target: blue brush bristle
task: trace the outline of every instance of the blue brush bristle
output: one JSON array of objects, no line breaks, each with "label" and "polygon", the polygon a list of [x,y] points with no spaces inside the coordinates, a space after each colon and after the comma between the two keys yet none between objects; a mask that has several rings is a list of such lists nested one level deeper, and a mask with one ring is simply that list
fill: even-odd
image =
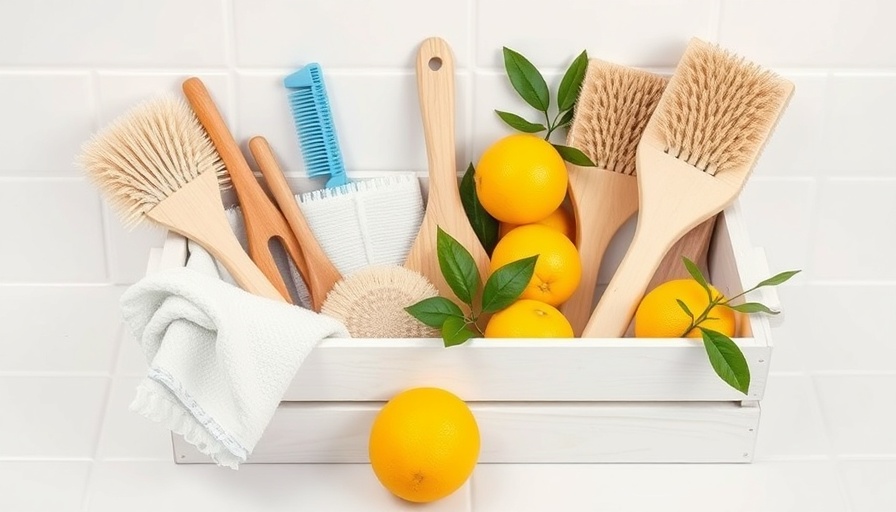
[{"label": "blue brush bristle", "polygon": [[341,154],[320,66],[316,63],[311,63],[284,79],[284,85],[289,91],[288,97],[308,176],[330,176],[326,188],[332,188],[348,183]]}]

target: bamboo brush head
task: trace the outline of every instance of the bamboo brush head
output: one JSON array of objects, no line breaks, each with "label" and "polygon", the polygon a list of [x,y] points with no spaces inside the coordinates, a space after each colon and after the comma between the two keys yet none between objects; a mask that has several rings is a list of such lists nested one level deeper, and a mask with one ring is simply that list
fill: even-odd
[{"label": "bamboo brush head", "polygon": [[751,168],[785,107],[793,91],[792,83],[761,67],[714,45],[695,38],[689,44],[648,126],[651,135],[665,152],[711,175],[735,168]]},{"label": "bamboo brush head", "polygon": [[636,151],[641,135],[657,104],[667,83],[667,79],[652,73],[591,58],[576,106],[575,117],[568,135],[567,144],[583,151],[599,168],[634,176]]},{"label": "bamboo brush head", "polygon": [[130,227],[142,222],[148,212],[165,199],[205,172],[216,172],[220,184],[225,186],[229,179],[218,154],[193,112],[185,102],[172,96],[163,96],[137,105],[113,121],[84,145],[78,161],[89,177],[119,213],[124,224]]},{"label": "bamboo brush head", "polygon": [[438,332],[415,319],[403,309],[424,299],[436,296],[438,292],[426,278],[417,272],[396,265],[394,266],[370,266],[356,272],[337,283],[327,296],[321,310],[322,313],[338,319],[344,323],[352,336],[362,338],[396,338],[439,337]]}]

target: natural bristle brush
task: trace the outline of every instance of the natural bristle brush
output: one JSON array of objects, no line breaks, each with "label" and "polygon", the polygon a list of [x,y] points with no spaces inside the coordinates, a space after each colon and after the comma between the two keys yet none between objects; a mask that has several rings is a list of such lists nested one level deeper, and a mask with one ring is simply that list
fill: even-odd
[{"label": "natural bristle brush", "polygon": [[131,225],[147,220],[162,225],[198,243],[225,266],[239,285],[251,293],[281,301],[283,297],[246,254],[230,228],[219,191],[219,176],[225,176],[223,162],[196,117],[185,102],[172,97],[163,97],[140,104],[118,118],[86,143],[80,156],[80,162],[89,177],[121,215],[125,224]]},{"label": "natural bristle brush", "polygon": [[307,173],[310,177],[329,176],[325,188],[332,188],[344,185],[348,182],[332,116],[322,71],[318,63],[311,63],[284,78],[284,85],[289,91],[288,98]]},{"label": "natural bristle brush", "polygon": [[575,293],[562,305],[561,310],[570,322],[576,335],[581,334],[593,310],[594,291],[602,258],[611,240],[619,229],[638,209],[638,187],[635,175],[635,158],[638,141],[666,85],[666,79],[655,74],[591,58],[577,102],[574,119],[567,138],[567,144],[581,150],[594,161],[597,167],[582,167],[567,163],[569,178],[569,193],[576,219],[577,233],[576,240],[583,268],[581,281]]},{"label": "natural bristle brush", "polygon": [[686,233],[730,205],[741,191],[765,143],[792,94],[793,84],[775,74],[713,45],[695,38],[691,40],[639,141],[636,158],[640,211],[634,239],[585,328],[582,337],[622,337],[658,265],[672,245]]}]

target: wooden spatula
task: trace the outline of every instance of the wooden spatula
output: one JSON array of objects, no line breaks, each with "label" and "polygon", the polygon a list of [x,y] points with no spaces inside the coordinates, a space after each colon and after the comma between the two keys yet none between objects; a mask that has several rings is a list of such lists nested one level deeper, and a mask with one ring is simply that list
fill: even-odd
[{"label": "wooden spatula", "polygon": [[272,239],[280,241],[291,259],[299,267],[302,257],[299,245],[289,226],[281,213],[261,188],[203,82],[199,78],[191,77],[182,84],[183,91],[191,107],[213,143],[225,166],[237,195],[245,223],[248,245],[248,251],[251,258],[288,302],[293,303],[290,294],[271,252],[270,243]]},{"label": "wooden spatula", "polygon": [[430,38],[423,41],[419,48],[416,66],[417,83],[429,166],[429,191],[428,200],[421,228],[407,258],[405,267],[420,272],[435,285],[441,295],[456,301],[460,307],[465,307],[454,295],[441,273],[437,256],[437,226],[441,228],[459,242],[472,254],[482,279],[487,278],[489,258],[470,225],[463,208],[458,188],[455,152],[455,109],[454,62],[450,47],[442,38]]}]

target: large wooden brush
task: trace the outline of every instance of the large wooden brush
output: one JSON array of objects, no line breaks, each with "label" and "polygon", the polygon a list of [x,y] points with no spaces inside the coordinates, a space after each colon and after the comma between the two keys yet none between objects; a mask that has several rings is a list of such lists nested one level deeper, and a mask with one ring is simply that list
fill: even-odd
[{"label": "large wooden brush", "polygon": [[186,103],[173,97],[162,97],[137,106],[114,121],[85,144],[79,160],[89,177],[121,215],[126,226],[145,221],[155,222],[198,243],[223,264],[241,287],[252,293],[280,301],[285,300],[243,250],[228,224],[219,190],[219,177],[226,179],[223,164],[208,136]]},{"label": "large wooden brush", "polygon": [[583,151],[595,163],[597,167],[582,167],[567,163],[569,175],[569,193],[576,219],[577,232],[576,241],[582,263],[582,278],[574,294],[562,305],[561,310],[570,322],[576,335],[581,334],[592,313],[594,292],[603,255],[616,232],[638,210],[638,187],[635,175],[635,158],[638,141],[666,85],[666,79],[655,74],[591,58],[577,102],[574,119],[567,138],[567,144]]},{"label": "large wooden brush", "polygon": [[730,205],[741,191],[765,143],[792,94],[792,83],[720,48],[695,38],[689,44],[645,129],[639,142],[636,157],[640,210],[634,239],[585,328],[582,337],[620,337],[624,334],[639,303],[660,262],[673,244],[689,231]]}]

